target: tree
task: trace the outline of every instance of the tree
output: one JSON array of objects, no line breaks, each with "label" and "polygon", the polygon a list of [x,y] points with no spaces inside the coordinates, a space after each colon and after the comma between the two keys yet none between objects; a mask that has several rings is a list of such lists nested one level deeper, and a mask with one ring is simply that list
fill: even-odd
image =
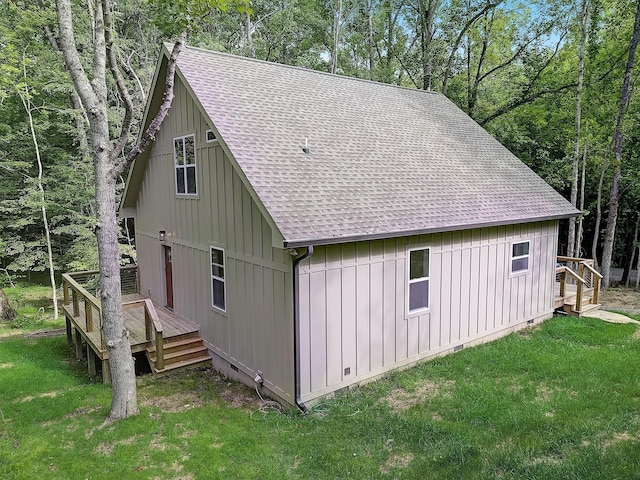
[{"label": "tree", "polygon": [[[578,184],[581,136],[582,98],[582,93],[584,80],[585,48],[587,32],[587,24],[589,13],[589,0],[583,0],[582,5],[582,10],[580,18],[580,39],[578,55],[578,81],[576,97],[575,132],[575,145],[572,157],[572,165],[571,186],[570,201],[574,207],[577,206],[578,196]],[[567,247],[567,256],[572,257],[577,254],[576,243],[576,220],[574,216],[569,219],[569,227]]]},{"label": "tree", "polygon": [[0,321],[12,321],[17,315],[17,313],[10,303],[8,298],[2,288],[0,288]]},{"label": "tree", "polygon": [[608,287],[610,283],[611,266],[618,214],[620,195],[620,182],[622,174],[622,153],[623,131],[623,121],[625,113],[630,101],[631,91],[631,78],[633,70],[636,49],[640,38],[640,0],[636,5],[635,21],[632,35],[629,46],[628,57],[621,93],[619,106],[614,129],[613,140],[614,171],[610,193],[608,208],[607,224],[603,249],[602,262],[603,287]]},{"label": "tree", "polygon": [[[71,4],[71,0],[57,0],[57,13],[61,51],[75,88],[89,119],[95,183],[95,201],[97,213],[96,233],[100,271],[100,292],[105,340],[108,350],[113,389],[111,409],[108,418],[112,420],[124,418],[138,413],[134,363],[123,317],[118,242],[118,231],[116,189],[118,178],[137,154],[144,150],[151,141],[167,113],[173,97],[173,85],[176,59],[183,43],[183,36],[175,43],[167,73],[167,88],[163,105],[147,130],[124,160],[119,159],[122,151],[129,140],[134,114],[134,107],[127,86],[119,68],[114,42],[110,0],[96,0],[94,8],[93,64],[89,75],[85,69],[76,46]],[[107,75],[109,69],[125,107],[125,112],[119,136],[112,144],[110,134]]]}]

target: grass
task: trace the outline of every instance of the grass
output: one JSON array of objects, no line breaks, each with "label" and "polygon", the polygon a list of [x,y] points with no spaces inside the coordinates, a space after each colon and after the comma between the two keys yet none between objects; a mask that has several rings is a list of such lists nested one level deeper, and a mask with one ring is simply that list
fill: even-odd
[{"label": "grass", "polygon": [[[7,323],[0,323],[0,338],[14,336],[35,331],[56,329],[64,327],[64,315],[60,309],[59,318],[55,321],[51,293],[51,288],[49,282],[49,277],[43,274],[34,274],[31,280],[21,278],[14,280],[14,287],[4,287],[4,291],[17,311],[18,315],[15,320]],[[57,294],[60,300],[62,293],[60,287]]]},{"label": "grass", "polygon": [[305,418],[295,412],[282,413],[263,408],[254,391],[223,379],[209,369],[157,380],[139,377],[138,392],[141,415],[118,423],[103,425],[110,403],[110,389],[92,380],[73,358],[64,337],[3,340],[0,345],[0,477],[8,479],[54,478],[233,479],[496,479],[636,479],[640,477],[640,381],[636,368],[640,363],[640,337],[636,325],[608,324],[598,320],[557,317],[537,328],[512,335],[492,343],[424,363],[315,405]]}]

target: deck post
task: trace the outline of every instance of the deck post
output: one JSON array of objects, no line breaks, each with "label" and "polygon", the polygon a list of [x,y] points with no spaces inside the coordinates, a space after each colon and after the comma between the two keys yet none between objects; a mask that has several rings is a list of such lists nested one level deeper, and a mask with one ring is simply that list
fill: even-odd
[{"label": "deck post", "polygon": [[[577,281],[576,306],[574,311],[581,312],[582,310],[582,300],[583,294],[584,282],[580,281]],[[581,261],[578,265],[578,274],[581,279],[585,278],[584,277],[584,265]]]},{"label": "deck post", "polygon": [[86,328],[87,332],[91,332],[94,330],[93,319],[93,311],[91,302],[89,302],[85,299],[85,308]]},{"label": "deck post", "polygon": [[110,384],[111,382],[109,363],[108,359],[102,359],[102,371],[103,383],[106,384]]},{"label": "deck post", "polygon": [[78,293],[76,289],[72,287],[72,295],[73,309],[73,313],[74,317],[78,317],[79,315],[79,304]]},{"label": "deck post", "polygon": [[597,275],[593,275],[594,280],[593,291],[593,303],[595,304],[599,304],[599,300],[600,286],[601,279]]},{"label": "deck post", "polygon": [[67,281],[65,280],[63,280],[63,303],[64,305],[68,305],[69,303],[69,294],[68,290],[69,286]]},{"label": "deck post", "polygon": [[75,340],[76,352],[76,356],[79,360],[83,358],[82,337],[79,329],[77,327],[75,330]]},{"label": "deck post", "polygon": [[72,329],[72,325],[70,320],[68,316],[66,315],[65,314],[66,334],[68,346],[72,346],[73,344]]},{"label": "deck post", "polygon": [[96,366],[96,355],[89,344],[88,342],[87,345],[87,357],[88,369],[89,375],[94,376],[95,376],[97,371]]},{"label": "deck post", "polygon": [[152,330],[151,319],[148,309],[147,310],[146,305],[144,309],[145,325],[145,338],[148,342],[152,340],[152,336],[151,331]]},{"label": "deck post", "polygon": [[156,331],[156,370],[163,370],[164,368],[163,336],[163,332]]},{"label": "deck post", "polygon": [[565,297],[566,283],[566,271],[563,270],[561,274],[560,275],[560,296],[564,298]]}]

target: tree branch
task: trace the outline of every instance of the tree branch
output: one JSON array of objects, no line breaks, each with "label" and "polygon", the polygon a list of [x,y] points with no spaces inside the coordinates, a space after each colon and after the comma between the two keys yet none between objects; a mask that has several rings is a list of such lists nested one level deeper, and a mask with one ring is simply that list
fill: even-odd
[{"label": "tree branch", "polygon": [[556,88],[542,90],[532,95],[521,97],[499,108],[490,115],[477,123],[482,126],[494,120],[500,116],[516,108],[526,104],[531,103],[539,98],[543,97],[543,96],[556,94],[571,88],[575,88],[577,86],[577,82],[573,82]]},{"label": "tree branch", "polygon": [[443,79],[441,93],[446,95],[446,92],[448,81],[451,75],[451,68],[454,58],[462,39],[467,31],[479,18],[492,9],[500,5],[505,0],[498,0],[494,3],[488,3],[470,19],[467,22],[460,31],[452,48],[446,64]]},{"label": "tree branch", "polygon": [[174,45],[167,65],[167,70],[165,84],[165,94],[163,102],[154,118],[144,133],[129,152],[123,161],[116,165],[110,172],[112,177],[116,178],[121,175],[137,156],[143,152],[155,138],[155,136],[168,113],[174,96],[175,72],[178,55],[182,49],[186,39],[186,30],[180,36]]},{"label": "tree branch", "polygon": [[125,108],[125,113],[119,137],[113,146],[110,153],[110,159],[113,163],[116,161],[130,137],[130,132],[133,121],[134,107],[129,90],[119,69],[114,46],[113,29],[109,0],[101,0],[103,13],[107,60],[111,73],[116,83],[119,93],[123,100]]},{"label": "tree branch", "polygon": [[60,42],[59,46],[63,54],[67,68],[71,76],[77,91],[86,110],[90,111],[95,109],[98,102],[98,99],[82,65],[75,42],[73,31],[73,26],[70,0],[57,0],[57,6],[59,33]]}]

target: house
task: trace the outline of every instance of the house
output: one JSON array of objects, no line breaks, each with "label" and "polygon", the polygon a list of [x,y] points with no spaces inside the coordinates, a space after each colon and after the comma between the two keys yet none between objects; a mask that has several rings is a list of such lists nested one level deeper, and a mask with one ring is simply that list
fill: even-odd
[{"label": "house", "polygon": [[[443,95],[318,72],[188,47],[179,56],[173,105],[152,146],[134,161],[121,205],[121,216],[134,217],[141,292],[173,310],[174,314],[196,324],[218,368],[290,404],[303,404],[418,361],[506,334],[552,316],[559,221],[578,213],[567,201]],[[162,99],[169,50],[164,46],[146,112],[146,123],[154,116]]]}]

